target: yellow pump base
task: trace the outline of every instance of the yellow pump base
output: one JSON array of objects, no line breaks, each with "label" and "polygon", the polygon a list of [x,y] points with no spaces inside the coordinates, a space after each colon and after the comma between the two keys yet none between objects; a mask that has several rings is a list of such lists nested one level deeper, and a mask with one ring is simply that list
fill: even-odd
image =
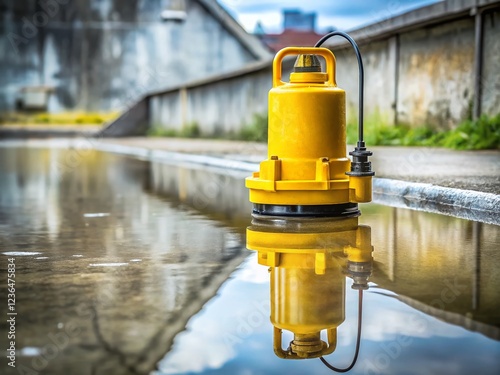
[{"label": "yellow pump base", "polygon": [[[323,48],[307,48],[289,47],[278,52],[273,63],[273,86],[269,95],[268,159],[260,163],[260,170],[245,180],[250,192],[250,200],[254,205],[254,212],[262,214],[293,216],[355,216],[359,214],[357,203],[372,201],[372,175],[351,173],[351,162],[346,154],[345,92],[336,86],[335,77],[335,57],[330,50]],[[288,83],[281,81],[283,58],[289,55],[300,55]],[[325,58],[327,73],[322,72],[318,56]]]}]

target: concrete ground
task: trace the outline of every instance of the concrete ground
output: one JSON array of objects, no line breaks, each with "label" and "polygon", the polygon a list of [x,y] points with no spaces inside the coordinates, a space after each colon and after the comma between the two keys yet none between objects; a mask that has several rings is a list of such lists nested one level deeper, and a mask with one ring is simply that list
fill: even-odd
[{"label": "concrete ground", "polygon": [[[449,188],[475,191],[500,195],[500,150],[472,151],[458,151],[439,148],[409,147],[367,147],[373,152],[372,163],[377,177],[420,183],[426,183]],[[217,156],[242,161],[257,163],[267,157],[267,145],[263,143],[219,140],[135,137],[128,138],[103,139],[98,142],[135,147],[184,153]],[[348,145],[348,150],[354,148]]]}]

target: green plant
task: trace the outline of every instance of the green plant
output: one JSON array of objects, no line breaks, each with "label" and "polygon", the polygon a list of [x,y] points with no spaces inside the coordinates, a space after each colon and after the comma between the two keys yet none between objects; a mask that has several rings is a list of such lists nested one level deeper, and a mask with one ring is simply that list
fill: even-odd
[{"label": "green plant", "polygon": [[492,117],[482,115],[478,120],[474,121],[468,120],[462,123],[455,129],[448,132],[441,142],[442,146],[455,149],[467,150],[478,149],[500,149],[500,114]]},{"label": "green plant", "polygon": [[[408,128],[405,126],[389,126],[378,123],[368,122],[364,127],[364,139],[367,144],[374,145],[401,145],[404,136]],[[347,126],[347,142],[350,144],[355,144],[358,139],[358,130],[357,125],[351,124]]]},{"label": "green plant", "polygon": [[200,138],[201,134],[199,126],[195,121],[184,126],[180,131],[173,129],[166,128],[162,126],[158,125],[154,125],[150,127],[147,131],[147,136],[158,137],[169,137],[192,138]]},{"label": "green plant", "polygon": [[268,137],[268,121],[267,114],[254,114],[252,121],[249,125],[244,126],[236,137],[238,139],[249,141],[262,142],[266,142]]},{"label": "green plant", "polygon": [[[455,149],[469,150],[490,149],[500,149],[500,114],[492,117],[483,116],[477,120],[467,120],[460,124],[457,128],[447,131],[437,131],[428,126],[423,126],[411,128],[406,125],[387,126],[376,122],[367,122],[365,125],[364,137],[367,144],[372,145],[390,145],[413,146],[445,147]],[[347,141],[351,144],[355,144],[358,136],[357,131],[357,125],[349,125],[347,128]]]},{"label": "green plant", "polygon": [[192,122],[183,126],[183,128],[178,132],[178,136],[180,137],[189,138],[198,138],[201,136],[201,132],[199,126],[197,122]]},{"label": "green plant", "polygon": [[157,137],[175,137],[177,136],[177,132],[173,129],[167,129],[157,126],[152,126],[147,130],[147,134],[148,136]]}]

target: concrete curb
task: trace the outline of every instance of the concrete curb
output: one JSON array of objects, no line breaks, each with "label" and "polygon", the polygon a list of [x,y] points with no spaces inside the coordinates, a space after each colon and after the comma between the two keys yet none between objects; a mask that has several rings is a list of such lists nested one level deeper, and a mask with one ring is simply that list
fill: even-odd
[{"label": "concrete curb", "polygon": [[382,178],[375,178],[373,185],[373,202],[395,207],[408,208],[423,211],[437,213],[490,224],[500,225],[500,195],[460,189],[448,188],[429,184],[412,182]]},{"label": "concrete curb", "polygon": [[162,150],[148,149],[137,147],[100,142],[95,144],[94,145],[94,149],[102,151],[116,153],[139,158],[145,160],[162,162],[172,164],[192,164],[209,166],[218,168],[250,172],[258,170],[258,164],[212,156],[183,153]]}]

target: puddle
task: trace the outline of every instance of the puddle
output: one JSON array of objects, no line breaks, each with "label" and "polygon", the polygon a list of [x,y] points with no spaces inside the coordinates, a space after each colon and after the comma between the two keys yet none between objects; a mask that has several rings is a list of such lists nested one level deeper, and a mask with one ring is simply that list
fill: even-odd
[{"label": "puddle", "polygon": [[41,254],[41,252],[30,252],[14,251],[10,251],[8,252],[4,252],[1,254],[8,256],[32,256]]},{"label": "puddle", "polygon": [[[332,373],[318,360],[284,360],[273,353],[273,326],[270,321],[270,278],[267,267],[258,265],[256,253],[245,250],[245,229],[250,224],[248,194],[241,179],[246,173],[224,173],[214,168],[188,169],[85,150],[0,147],[0,253],[0,268],[7,270],[7,256],[15,257],[17,322],[16,347],[33,354],[18,355],[17,364],[42,373],[66,374],[70,367],[77,374],[327,374]],[[364,294],[360,357],[351,374],[496,374],[500,365],[500,252],[500,227],[439,215],[369,204],[363,206],[359,224],[370,227],[373,250],[369,288]],[[342,263],[329,278],[339,297],[331,308],[317,310],[337,314],[337,350],[327,358],[334,366],[346,367],[353,357],[357,330],[358,294]],[[335,246],[356,246],[356,236],[334,236]],[[47,361],[43,356],[56,340],[67,344]],[[90,220],[84,215],[108,213],[106,220]],[[292,337],[285,331],[282,344],[285,349]],[[2,374],[16,374],[8,367]]]},{"label": "puddle", "polygon": [[42,352],[41,348],[31,347],[24,347],[19,351],[18,355],[23,356],[29,357],[33,357],[38,356],[42,354]]},{"label": "puddle", "polygon": [[85,213],[83,216],[87,218],[92,218],[107,217],[111,215],[108,213]]},{"label": "puddle", "polygon": [[128,263],[98,263],[96,264],[89,264],[89,267],[117,267],[126,266],[130,264]]}]

